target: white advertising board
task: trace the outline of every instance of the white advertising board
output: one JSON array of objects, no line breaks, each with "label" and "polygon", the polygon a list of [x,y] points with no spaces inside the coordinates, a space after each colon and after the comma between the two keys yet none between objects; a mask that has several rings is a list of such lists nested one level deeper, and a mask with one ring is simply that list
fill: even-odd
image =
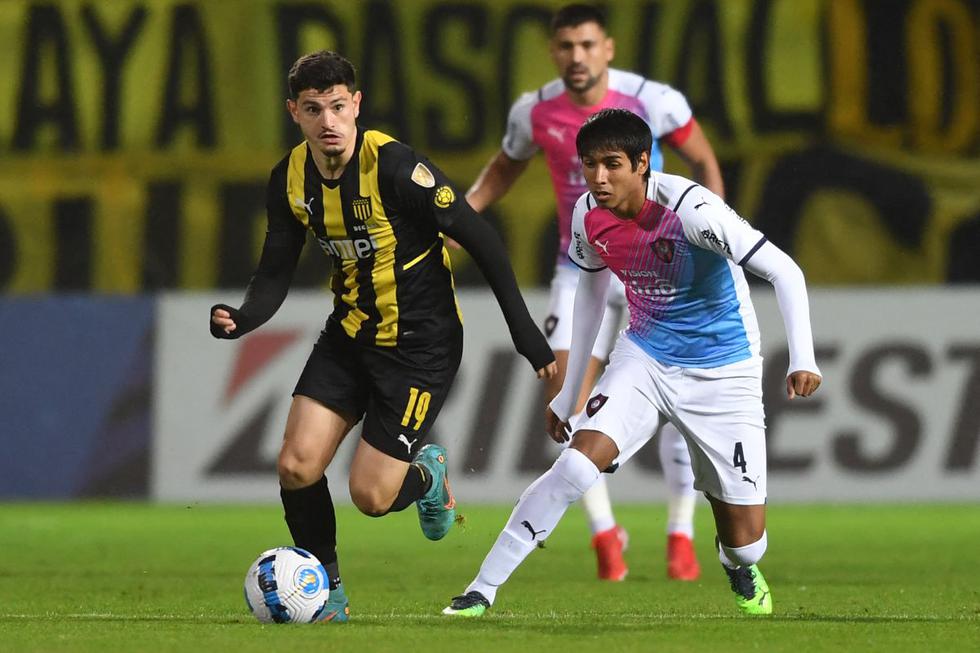
[{"label": "white advertising board", "polygon": [[[811,290],[810,304],[823,386],[814,398],[786,401],[784,387],[786,359],[784,330],[773,293],[766,285],[752,290],[765,344],[770,502],[980,501],[980,293],[975,289],[921,289]],[[205,323],[210,305],[241,296],[172,294],[162,297],[158,315],[152,490],[158,500],[203,501],[278,501],[275,461],[293,387],[331,307],[329,293],[292,293],[271,322],[239,341],[218,341],[210,337]],[[460,502],[513,502],[559,451],[544,434],[541,387],[526,361],[513,352],[506,328],[490,291],[460,291],[459,298],[465,320],[465,354],[454,389],[436,423],[432,438],[449,448],[452,484]],[[663,500],[665,493],[654,446],[649,446],[611,477],[611,494],[618,501]],[[327,473],[337,501],[347,501],[346,469],[358,432],[354,430]],[[543,322],[548,293],[538,290],[525,294],[532,313]]]}]

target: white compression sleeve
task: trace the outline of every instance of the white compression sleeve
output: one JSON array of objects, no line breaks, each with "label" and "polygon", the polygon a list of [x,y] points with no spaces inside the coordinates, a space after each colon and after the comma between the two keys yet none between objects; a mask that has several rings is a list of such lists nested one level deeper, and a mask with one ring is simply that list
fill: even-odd
[{"label": "white compression sleeve", "polygon": [[767,280],[773,285],[786,331],[789,351],[789,368],[787,374],[802,370],[820,374],[815,359],[808,304],[808,298],[804,275],[794,260],[772,243],[767,241],[751,257],[743,266],[751,272]]},{"label": "white compression sleeve", "polygon": [[580,272],[573,308],[572,335],[567,367],[562,389],[550,404],[552,411],[563,421],[567,421],[574,414],[583,379],[602,320],[605,310],[611,272],[607,268],[596,272]]}]

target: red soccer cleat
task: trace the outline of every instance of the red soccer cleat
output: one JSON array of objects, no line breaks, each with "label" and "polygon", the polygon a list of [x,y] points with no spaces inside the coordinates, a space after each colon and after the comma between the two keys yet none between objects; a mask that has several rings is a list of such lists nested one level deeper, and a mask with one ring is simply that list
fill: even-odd
[{"label": "red soccer cleat", "polygon": [[593,536],[591,546],[596,552],[598,568],[598,576],[599,580],[622,581],[627,576],[628,568],[623,557],[623,553],[628,546],[628,534],[622,527],[617,526],[598,533]]},{"label": "red soccer cleat", "polygon": [[698,579],[700,574],[700,569],[691,539],[680,533],[673,533],[668,535],[667,550],[667,576],[672,579],[686,581],[694,581]]}]

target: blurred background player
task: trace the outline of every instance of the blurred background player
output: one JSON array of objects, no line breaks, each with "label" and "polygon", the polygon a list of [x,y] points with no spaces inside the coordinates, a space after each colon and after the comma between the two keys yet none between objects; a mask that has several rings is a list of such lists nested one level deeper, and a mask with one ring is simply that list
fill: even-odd
[{"label": "blurred background player", "polygon": [[[757,565],[767,548],[766,524],[767,470],[759,328],[743,269],[772,282],[785,326],[790,355],[785,387],[789,398],[810,396],[822,383],[815,360],[805,279],[796,263],[709,190],[683,177],[649,171],[650,129],[636,114],[616,108],[597,112],[578,132],[577,143],[589,189],[574,206],[569,257],[581,268],[574,308],[573,334],[564,386],[547,410],[546,429],[557,442],[572,441],[551,467],[525,490],[471,585],[443,611],[450,615],[481,617],[494,601],[498,589],[532,550],[552,533],[568,506],[596,482],[602,470],[622,466],[670,420],[684,435],[691,449],[696,489],[705,493],[715,517],[717,550],[739,609],[746,614],[771,614],[773,605],[768,586]],[[599,329],[612,273],[624,283],[630,308],[630,326],[619,335],[609,362],[583,412],[575,410],[589,356]]]},{"label": "blurred background player", "polygon": [[447,451],[436,444],[422,445],[445,400],[460,362],[463,335],[448,257],[440,232],[450,235],[470,253],[494,290],[517,350],[529,360],[540,378],[556,374],[553,354],[529,314],[517,286],[503,244],[489,224],[460,199],[442,172],[426,159],[382,132],[361,129],[356,122],[361,100],[352,63],[334,52],[320,51],[299,58],[289,71],[287,109],[305,138],[272,169],[267,190],[267,230],[260,260],[239,309],[221,303],[211,308],[211,335],[227,339],[241,337],[271,319],[286,297],[308,230],[333,262],[334,307],[294,390],[277,467],[286,522],[296,545],[313,553],[324,564],[330,583],[330,597],[322,621],[347,622],[350,610],[338,567],[335,510],[324,472],[347,434],[364,417],[363,431],[348,472],[351,501],[364,515],[381,516],[417,504],[421,528],[428,540],[442,539],[454,522],[455,504],[446,473]]},{"label": "blurred background player", "polygon": [[[606,34],[605,17],[597,8],[582,4],[571,4],[557,11],[552,20],[550,51],[560,76],[535,92],[523,94],[512,106],[501,150],[493,157],[467,193],[467,201],[479,212],[503,196],[526,168],[538,149],[545,153],[557,202],[559,245],[545,329],[558,363],[559,374],[547,383],[547,401],[551,400],[561,388],[571,339],[571,315],[578,272],[567,258],[572,208],[587,187],[574,146],[578,129],[591,114],[603,108],[623,108],[634,112],[649,124],[655,139],[649,156],[653,170],[662,170],[663,161],[658,142],[669,144],[689,167],[693,179],[723,198],[724,190],[717,159],[683,95],[665,84],[609,67],[614,55],[614,40]],[[660,440],[660,456],[668,492],[667,546],[668,578],[695,581],[700,571],[692,543],[695,496],[688,447],[673,425],[666,426]],[[582,503],[588,517],[597,558],[599,579],[623,580],[628,570],[622,554],[627,542],[625,530],[616,525],[604,477],[583,496]],[[622,285],[615,280],[609,303],[586,373],[577,409],[581,409],[612,345],[625,302]]]}]

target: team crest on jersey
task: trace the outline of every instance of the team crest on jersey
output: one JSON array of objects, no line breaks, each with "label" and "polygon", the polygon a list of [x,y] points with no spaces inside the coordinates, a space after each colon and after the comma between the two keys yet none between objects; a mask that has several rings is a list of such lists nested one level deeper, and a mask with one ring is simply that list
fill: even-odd
[{"label": "team crest on jersey", "polygon": [[455,200],[455,193],[449,186],[443,185],[436,189],[433,199],[435,206],[442,209],[448,208]]},{"label": "team crest on jersey", "polygon": [[434,176],[428,168],[423,163],[417,163],[412,173],[411,178],[418,185],[425,188],[433,188],[435,185],[435,180]]},{"label": "team crest on jersey", "polygon": [[359,197],[352,201],[352,208],[354,217],[362,222],[366,222],[371,218],[372,208],[371,198]]},{"label": "team crest on jersey", "polygon": [[586,406],[586,413],[589,417],[593,417],[604,405],[608,399],[608,397],[602,394],[598,394],[590,398]]},{"label": "team crest on jersey", "polygon": [[657,257],[661,259],[665,263],[670,264],[673,260],[675,251],[674,244],[670,239],[664,238],[657,238],[651,245]]}]

